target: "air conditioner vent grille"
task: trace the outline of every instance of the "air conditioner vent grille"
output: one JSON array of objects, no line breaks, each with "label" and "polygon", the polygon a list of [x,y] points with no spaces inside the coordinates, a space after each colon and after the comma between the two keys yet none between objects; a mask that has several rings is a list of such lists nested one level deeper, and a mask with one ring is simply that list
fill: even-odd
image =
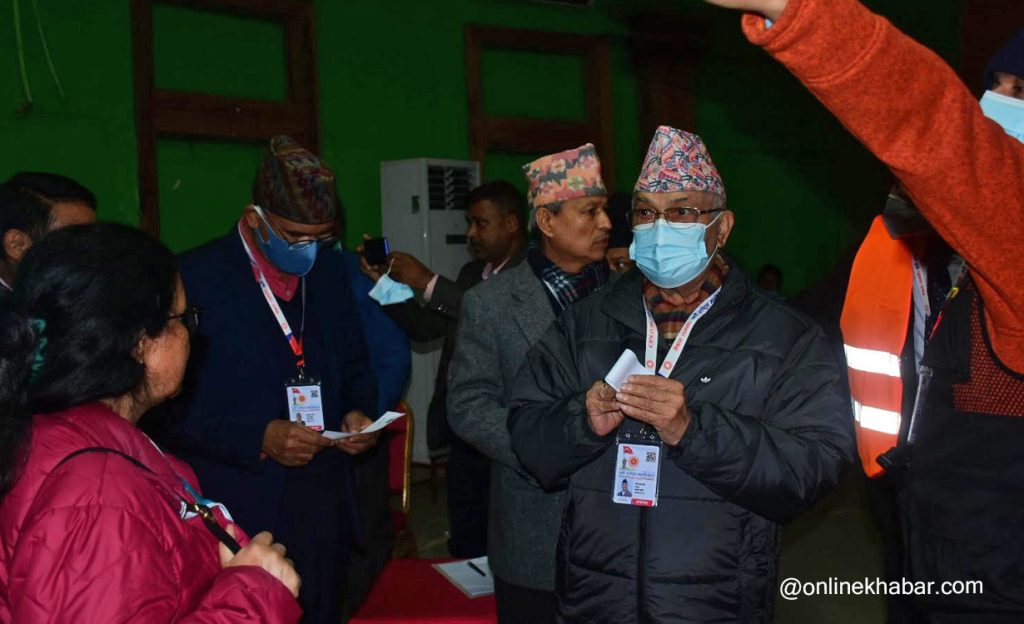
[{"label": "air conditioner vent grille", "polygon": [[468,168],[431,165],[428,169],[429,210],[465,210],[467,197],[474,185],[474,170]]}]

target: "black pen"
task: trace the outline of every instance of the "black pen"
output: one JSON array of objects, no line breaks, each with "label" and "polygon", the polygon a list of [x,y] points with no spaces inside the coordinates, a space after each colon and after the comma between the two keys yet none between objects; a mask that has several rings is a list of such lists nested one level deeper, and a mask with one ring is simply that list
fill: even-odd
[{"label": "black pen", "polygon": [[482,576],[487,576],[485,572],[471,561],[467,561],[468,566]]}]

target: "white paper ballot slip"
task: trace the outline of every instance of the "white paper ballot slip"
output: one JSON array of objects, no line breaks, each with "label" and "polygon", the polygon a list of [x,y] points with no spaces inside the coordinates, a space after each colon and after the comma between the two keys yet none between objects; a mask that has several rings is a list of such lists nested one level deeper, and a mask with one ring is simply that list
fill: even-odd
[{"label": "white paper ballot slip", "polygon": [[389,411],[386,412],[372,424],[361,431],[352,433],[344,432],[324,431],[322,435],[332,440],[343,439],[357,435],[368,433],[372,433],[380,430],[396,420],[404,416],[404,413]]},{"label": "white paper ballot slip", "polygon": [[488,558],[485,556],[473,559],[456,561],[440,564],[436,564],[432,566],[470,598],[476,598],[494,593],[494,578],[489,567]]},{"label": "white paper ballot slip", "polygon": [[618,392],[621,385],[632,375],[652,375],[653,373],[642,365],[637,359],[635,354],[630,350],[626,348],[619,358],[605,377],[605,381]]}]

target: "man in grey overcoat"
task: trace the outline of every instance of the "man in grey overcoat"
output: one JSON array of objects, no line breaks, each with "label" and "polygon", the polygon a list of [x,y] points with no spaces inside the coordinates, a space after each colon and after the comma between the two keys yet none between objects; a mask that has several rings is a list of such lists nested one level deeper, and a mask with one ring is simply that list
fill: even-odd
[{"label": "man in grey overcoat", "polygon": [[527,252],[527,261],[464,293],[448,394],[448,420],[454,433],[492,459],[488,545],[489,564],[494,574],[500,624],[543,624],[553,622],[557,608],[554,592],[556,545],[564,499],[563,492],[546,492],[522,468],[513,453],[507,428],[508,404],[516,374],[527,352],[562,310],[606,284],[610,273],[605,258],[611,224],[606,213],[607,196],[594,146],[588,145],[542,158],[523,167],[529,184],[530,224],[540,242]]}]

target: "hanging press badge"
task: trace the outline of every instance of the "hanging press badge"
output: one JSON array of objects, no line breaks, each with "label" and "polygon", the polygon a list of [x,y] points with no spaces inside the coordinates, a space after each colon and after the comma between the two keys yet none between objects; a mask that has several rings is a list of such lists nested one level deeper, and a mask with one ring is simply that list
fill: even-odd
[{"label": "hanging press badge", "polygon": [[319,380],[306,377],[304,373],[300,368],[298,375],[289,381],[286,387],[289,415],[290,420],[304,425],[312,430],[321,432],[325,430],[322,403],[322,388]]},{"label": "hanging press badge", "polygon": [[657,435],[644,435],[643,429],[639,435],[625,434],[618,440],[615,475],[612,487],[613,503],[646,507],[656,507],[658,503],[659,485],[661,468],[662,446]]}]

